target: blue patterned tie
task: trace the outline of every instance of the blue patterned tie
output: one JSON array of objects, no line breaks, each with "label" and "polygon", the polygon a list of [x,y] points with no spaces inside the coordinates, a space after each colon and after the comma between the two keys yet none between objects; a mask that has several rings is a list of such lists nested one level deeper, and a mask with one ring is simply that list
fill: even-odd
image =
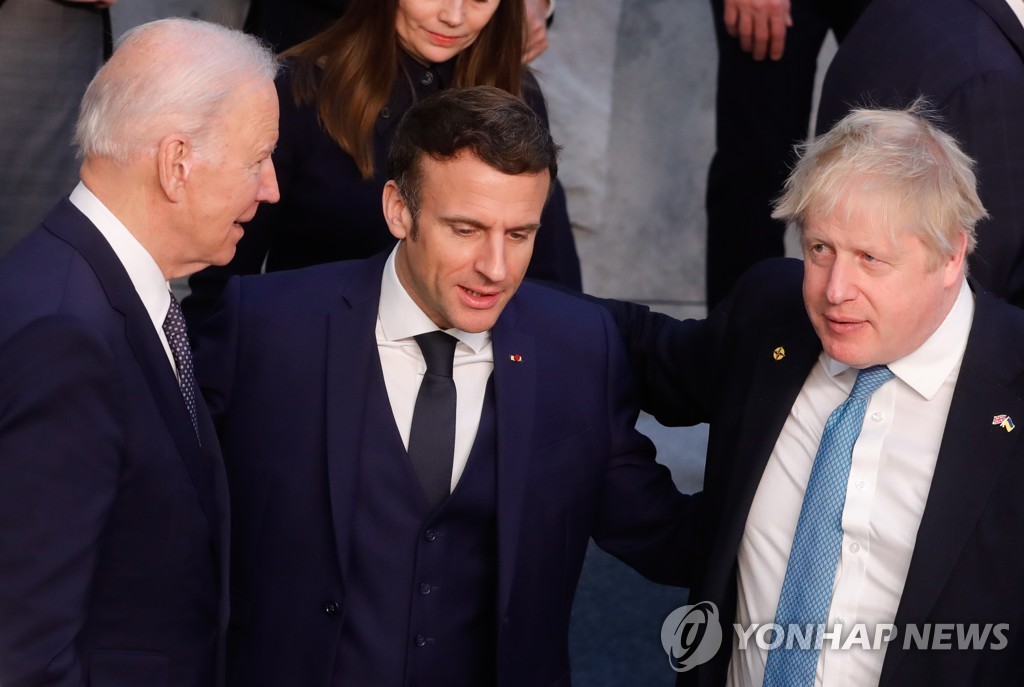
[{"label": "blue patterned tie", "polygon": [[[870,396],[894,375],[887,367],[880,365],[861,370],[849,397],[830,415],[825,425],[803,500],[777,609],[775,621],[788,638],[787,628],[796,624],[802,635],[807,633],[807,626],[825,625],[831,601],[832,589],[843,536],[842,519],[853,449],[860,433]],[[768,652],[763,687],[801,687],[813,685],[820,650],[812,633],[810,649],[801,649],[795,641],[788,650],[785,642]]]},{"label": "blue patterned tie", "polygon": [[163,329],[168,341],[178,373],[179,386],[197,438],[199,434],[196,409],[196,386],[190,344],[182,311],[176,297],[171,293],[168,311],[163,324]]}]

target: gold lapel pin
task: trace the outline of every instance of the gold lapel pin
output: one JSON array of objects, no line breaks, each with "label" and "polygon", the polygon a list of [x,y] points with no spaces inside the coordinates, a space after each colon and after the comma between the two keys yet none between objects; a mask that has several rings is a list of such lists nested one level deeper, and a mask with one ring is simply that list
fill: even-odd
[{"label": "gold lapel pin", "polygon": [[786,353],[784,347],[780,346],[773,350],[773,359],[776,361],[780,361],[785,358]]},{"label": "gold lapel pin", "polygon": [[522,362],[523,358],[520,354],[511,354],[510,357],[510,361],[517,363]]}]

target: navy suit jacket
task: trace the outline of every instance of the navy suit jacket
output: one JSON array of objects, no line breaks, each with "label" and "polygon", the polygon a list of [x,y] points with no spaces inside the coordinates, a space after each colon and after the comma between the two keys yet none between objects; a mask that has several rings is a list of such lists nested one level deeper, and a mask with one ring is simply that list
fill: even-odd
[{"label": "navy suit jacket", "polygon": [[106,687],[207,687],[216,684],[221,627],[226,626],[227,506],[226,485],[217,440],[204,405],[199,406],[202,447],[197,440],[173,370],[148,315],[120,261],[98,230],[66,199],[0,263],[0,683],[7,687],[44,685]]},{"label": "navy suit jacket", "polygon": [[1024,306],[1024,95],[1024,28],[1005,0],[873,0],[843,42],[829,68],[823,84],[816,130],[824,133],[854,106],[904,107],[923,94],[943,117],[947,128],[976,162],[980,197],[991,217],[978,225],[979,245],[970,262],[973,275],[984,288],[1016,305]]},{"label": "navy suit jacket", "polygon": [[[197,370],[224,447],[233,502],[232,628],[229,634],[229,670],[236,685],[327,685],[345,615],[345,579],[350,560],[373,553],[352,549],[353,511],[363,438],[372,433],[397,432],[392,416],[369,416],[364,400],[371,386],[385,383],[374,334],[385,254],[376,258],[231,280],[219,312],[208,323],[197,345]],[[497,446],[498,630],[498,685],[569,685],[568,628],[571,605],[589,537],[652,579],[667,583],[685,583],[695,500],[677,493],[667,469],[655,462],[651,443],[634,430],[637,411],[619,335],[604,309],[547,288],[524,283],[492,329]]]},{"label": "navy suit jacket", "polygon": [[[944,431],[936,467],[896,619],[899,636],[889,643],[879,684],[887,687],[1019,684],[1024,678],[1024,595],[1024,552],[1019,543],[1024,534],[1024,430],[1024,314],[975,288],[976,312]],[[705,525],[702,548],[708,562],[691,590],[691,600],[711,600],[719,607],[724,637],[732,637],[736,603],[736,558],[751,503],[770,455],[795,400],[820,353],[821,345],[805,313],[801,294],[802,262],[778,259],[756,266],[708,320],[682,322],[631,304],[610,303],[636,371],[644,408],[668,426],[711,422],[704,488]],[[904,650],[905,623],[1009,623],[1008,645],[999,651]],[[731,655],[728,640],[710,662],[680,676],[682,684],[721,685]],[[1017,421],[1017,429],[1009,433],[991,421],[1001,413]],[[773,354],[779,346],[785,350],[782,359]]]}]

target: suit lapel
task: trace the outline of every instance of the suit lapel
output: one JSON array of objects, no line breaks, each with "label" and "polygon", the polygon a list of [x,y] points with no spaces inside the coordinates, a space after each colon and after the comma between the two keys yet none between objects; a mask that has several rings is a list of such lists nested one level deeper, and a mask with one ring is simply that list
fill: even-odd
[{"label": "suit lapel", "polygon": [[[1009,432],[992,421],[995,415],[1009,415],[1016,422],[1024,422],[1024,403],[1018,394],[1019,380],[1024,364],[1016,347],[1020,344],[1016,336],[1006,333],[1000,324],[999,309],[991,295],[977,294],[974,320],[947,418],[936,466],[895,622],[900,628],[906,623],[921,623],[927,618],[971,536],[1011,456],[1018,454],[1024,431]],[[882,682],[891,677],[902,657],[902,651],[892,651],[891,646],[883,667]]]},{"label": "suit lapel", "polygon": [[[122,264],[101,233],[65,198],[43,223],[49,231],[74,247],[91,266],[102,286],[112,307],[124,316],[126,338],[195,487],[218,552],[223,552],[221,508],[216,493],[214,470],[219,468],[214,458],[219,458],[215,436],[207,432],[205,449],[199,444],[176,377],[151,320]],[[203,413],[203,424],[210,424],[205,405],[199,404],[196,411]]]},{"label": "suit lapel", "polygon": [[521,535],[521,526],[533,433],[534,414],[536,407],[536,380],[538,355],[533,334],[519,329],[516,304],[513,298],[492,330],[492,346],[494,362],[494,387],[496,403],[497,450],[498,572],[498,595],[499,627],[509,603]]},{"label": "suit lapel", "polygon": [[727,598],[732,590],[724,588],[733,582],[732,572],[750,508],[765,468],[790,411],[810,371],[821,351],[821,346],[809,323],[805,322],[798,328],[780,326],[765,333],[749,353],[755,357],[750,378],[741,380],[749,396],[746,403],[737,403],[734,408],[743,408],[742,416],[734,419],[725,418],[720,432],[739,432],[732,453],[737,459],[724,462],[730,471],[723,484],[730,485],[722,501],[722,527],[711,550],[707,588],[711,598]]},{"label": "suit lapel", "polygon": [[376,421],[366,418],[365,400],[368,396],[369,385],[382,374],[376,342],[375,329],[379,304],[381,278],[387,254],[361,264],[362,270],[344,289],[337,306],[329,315],[326,349],[327,386],[326,391],[326,459],[335,536],[340,568],[344,577],[347,567],[353,511],[356,498],[358,468],[362,449],[362,438],[368,427],[373,427]]}]

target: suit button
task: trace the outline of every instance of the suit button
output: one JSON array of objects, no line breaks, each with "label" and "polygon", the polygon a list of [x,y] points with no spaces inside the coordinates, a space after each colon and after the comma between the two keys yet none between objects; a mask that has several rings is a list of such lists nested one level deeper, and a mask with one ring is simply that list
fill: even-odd
[{"label": "suit button", "polygon": [[427,583],[421,583],[419,590],[421,595],[429,595],[432,590],[431,585]]},{"label": "suit button", "polygon": [[417,634],[415,638],[415,645],[418,647],[423,647],[427,644],[427,639],[421,634]]},{"label": "suit button", "polygon": [[434,78],[433,73],[427,70],[421,80],[422,85],[428,86],[433,83]]},{"label": "suit button", "polygon": [[325,614],[331,617],[335,616],[337,613],[339,608],[337,603],[333,601],[329,601],[324,604],[323,610]]},{"label": "suit button", "polygon": [[436,531],[432,529],[428,529],[424,534],[425,541],[431,542],[435,541],[437,537]]}]

